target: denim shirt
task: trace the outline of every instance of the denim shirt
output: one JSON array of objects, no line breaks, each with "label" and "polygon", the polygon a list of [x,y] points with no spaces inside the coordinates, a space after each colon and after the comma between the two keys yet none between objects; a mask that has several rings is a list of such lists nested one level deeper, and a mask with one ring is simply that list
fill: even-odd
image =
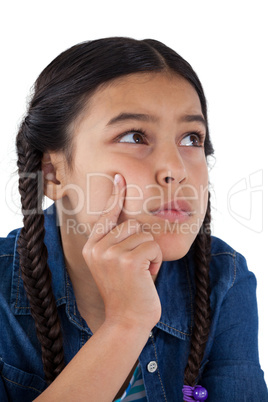
[{"label": "denim shirt", "polygon": [[[261,402],[268,401],[267,389],[259,363],[258,350],[258,321],[256,297],[256,281],[254,275],[248,271],[245,259],[224,242],[214,237],[212,241],[212,256],[210,269],[212,321],[210,334],[200,372],[199,384],[203,385],[208,391],[208,401],[216,402],[239,402],[248,401]],[[174,402],[183,401],[182,392],[184,370],[187,363],[193,324],[194,282],[194,266],[191,251],[179,261],[163,262],[156,283],[162,307],[161,319],[153,329],[139,358],[148,402]],[[16,249],[19,230],[14,230],[4,239],[0,239],[0,321],[0,398],[1,402],[12,401],[31,401],[40,395],[47,387],[44,377],[40,345],[36,336],[35,327],[21,277],[18,254]],[[64,340],[65,362],[69,362],[93,334],[78,311],[71,282],[66,270],[54,205],[45,212],[46,243],[49,257],[48,262],[53,276],[53,289],[61,321]]]}]

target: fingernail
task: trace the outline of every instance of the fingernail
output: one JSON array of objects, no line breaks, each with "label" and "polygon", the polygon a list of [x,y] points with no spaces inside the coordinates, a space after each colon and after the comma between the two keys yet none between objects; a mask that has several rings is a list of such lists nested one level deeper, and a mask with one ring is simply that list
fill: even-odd
[{"label": "fingernail", "polygon": [[118,185],[121,179],[121,178],[120,174],[116,174],[114,177],[114,185]]}]

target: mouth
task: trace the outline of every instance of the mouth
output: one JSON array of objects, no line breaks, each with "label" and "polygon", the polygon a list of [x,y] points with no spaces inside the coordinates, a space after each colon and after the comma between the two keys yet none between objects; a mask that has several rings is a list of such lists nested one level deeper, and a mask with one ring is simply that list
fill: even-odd
[{"label": "mouth", "polygon": [[184,222],[191,216],[193,215],[193,212],[188,202],[184,200],[176,200],[162,205],[158,208],[151,211],[151,214],[161,219],[167,220],[171,222],[175,222],[179,223]]}]

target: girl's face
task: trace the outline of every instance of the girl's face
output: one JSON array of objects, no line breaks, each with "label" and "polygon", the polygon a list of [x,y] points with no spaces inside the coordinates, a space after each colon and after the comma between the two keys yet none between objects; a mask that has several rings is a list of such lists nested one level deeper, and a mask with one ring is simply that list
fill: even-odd
[{"label": "girl's face", "polygon": [[134,222],[130,219],[135,219],[141,223],[143,230],[150,231],[161,248],[164,260],[172,260],[180,258],[186,254],[194,240],[201,226],[206,212],[208,192],[208,178],[207,167],[203,144],[206,133],[206,127],[198,95],[193,87],[184,79],[179,76],[163,73],[137,73],[117,79],[99,89],[90,99],[85,109],[73,125],[73,156],[72,169],[69,169],[63,155],[57,157],[57,177],[64,189],[64,196],[62,200],[60,213],[64,216],[64,229],[69,236],[82,236],[85,240],[104,209],[113,187],[113,177],[118,172],[124,177],[126,184],[126,196],[118,224],[130,218],[129,225]]}]

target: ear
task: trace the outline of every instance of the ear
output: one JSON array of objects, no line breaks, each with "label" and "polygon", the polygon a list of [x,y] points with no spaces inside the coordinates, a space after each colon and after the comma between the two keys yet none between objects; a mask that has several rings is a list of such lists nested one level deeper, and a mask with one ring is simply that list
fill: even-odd
[{"label": "ear", "polygon": [[61,175],[59,173],[64,167],[64,162],[62,156],[60,159],[57,154],[48,152],[43,154],[42,161],[42,169],[44,181],[44,194],[49,198],[55,201],[61,198],[65,195],[64,192],[64,187],[62,182],[57,178]]}]

